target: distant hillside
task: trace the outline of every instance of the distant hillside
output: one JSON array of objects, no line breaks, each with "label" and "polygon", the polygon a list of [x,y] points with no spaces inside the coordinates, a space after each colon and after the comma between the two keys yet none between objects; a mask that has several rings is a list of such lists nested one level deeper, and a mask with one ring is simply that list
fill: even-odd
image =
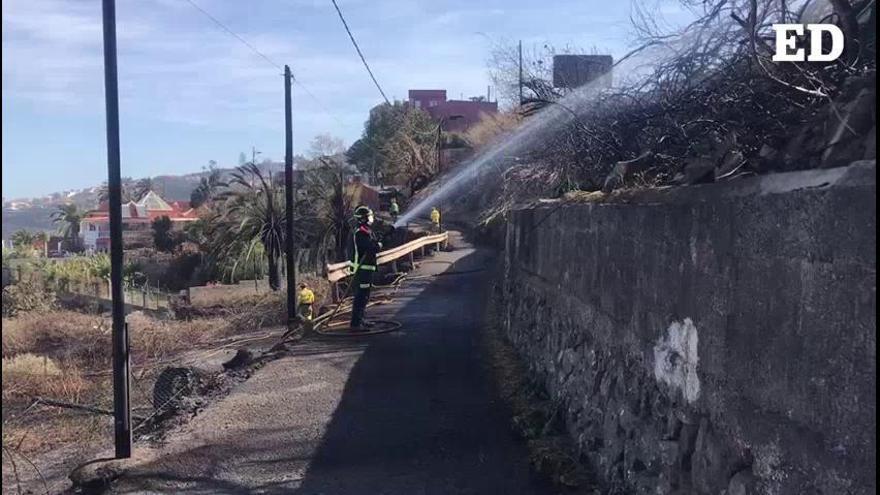
[{"label": "distant hillside", "polygon": [[15,232],[19,230],[42,231],[54,232],[58,228],[51,221],[50,216],[52,208],[39,206],[17,210],[10,210],[4,207],[2,213],[2,239],[7,240]]},{"label": "distant hillside", "polygon": [[[89,210],[97,207],[100,184],[89,188],[54,193],[40,198],[22,198],[4,201],[2,212],[2,239],[6,240],[15,232],[19,230],[42,231],[54,232],[58,227],[52,223],[50,216],[59,204],[73,203],[83,210]],[[183,175],[164,175],[153,177],[155,192],[168,201],[189,201],[191,193],[201,179],[208,172],[202,171]],[[283,171],[284,164],[276,162],[265,162],[260,167],[274,171]],[[235,169],[219,169],[226,176]]]}]

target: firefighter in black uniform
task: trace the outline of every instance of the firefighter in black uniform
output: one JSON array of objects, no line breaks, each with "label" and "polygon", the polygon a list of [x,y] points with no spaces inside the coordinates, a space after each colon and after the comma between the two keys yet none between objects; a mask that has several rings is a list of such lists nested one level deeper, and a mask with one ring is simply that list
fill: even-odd
[{"label": "firefighter in black uniform", "polygon": [[367,331],[372,324],[364,321],[364,311],[369,299],[373,276],[377,268],[376,257],[382,246],[371,227],[374,220],[373,211],[368,206],[358,206],[353,213],[358,224],[354,233],[353,286],[354,299],[350,326],[353,331]]}]

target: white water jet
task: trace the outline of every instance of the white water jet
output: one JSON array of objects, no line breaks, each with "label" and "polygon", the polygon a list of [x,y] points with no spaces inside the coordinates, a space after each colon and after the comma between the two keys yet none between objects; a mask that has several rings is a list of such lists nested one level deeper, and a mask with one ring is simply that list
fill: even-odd
[{"label": "white water jet", "polygon": [[[495,167],[486,167],[487,164],[501,164],[505,170],[518,156],[573,121],[580,116],[585,105],[601,93],[602,77],[573,91],[557,102],[548,105],[536,114],[525,119],[520,127],[501,138],[475,157],[461,166],[452,177],[440,185],[436,190],[410,208],[394,223],[395,228],[405,225],[434,206],[441,206],[451,194],[463,187],[473,186],[479,176]],[[650,75],[652,65],[658,61],[676,53],[675,45],[688,42],[692,36],[684,36],[673,42],[648,48],[614,66],[610,77],[621,78],[626,85]]]}]

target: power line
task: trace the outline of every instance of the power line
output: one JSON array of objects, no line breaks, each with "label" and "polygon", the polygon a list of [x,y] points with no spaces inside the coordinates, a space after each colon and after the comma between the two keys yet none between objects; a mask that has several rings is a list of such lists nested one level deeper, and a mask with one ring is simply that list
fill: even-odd
[{"label": "power line", "polygon": [[316,97],[310,90],[295,77],[293,77],[293,83],[299,86],[324,112],[332,118],[340,125],[344,127],[350,127],[350,124],[346,124],[326,107],[321,100]]},{"label": "power line", "polygon": [[[268,63],[279,70],[284,70],[281,66],[259,50],[241,36],[233,31],[215,17],[198,5],[192,0],[185,0],[192,6],[218,26],[225,32],[235,38]],[[316,97],[296,76],[292,76],[293,83],[300,87],[323,111],[341,125],[348,127],[338,117],[328,110],[321,100]]]},{"label": "power line", "polygon": [[256,54],[261,57],[270,64],[279,70],[283,70],[280,64],[275,62],[256,48],[243,38],[234,32],[213,16],[195,3],[193,0],[185,0],[191,5],[211,20],[218,26],[226,32],[237,39],[241,42]]},{"label": "power line", "polygon": [[336,0],[331,0],[355,48],[367,71],[386,103],[390,104],[391,103],[385,94],[375,77],[357,43],[351,32],[343,15],[337,4]]},{"label": "power line", "polygon": [[[279,70],[283,70],[281,66],[233,31],[211,14],[199,6],[192,0],[185,0],[201,13],[207,17],[225,32],[235,38],[271,65]],[[292,82],[301,88],[326,114],[332,118],[339,124],[344,127],[348,127],[351,125],[346,124],[327,108],[320,99],[311,92],[296,76],[292,75]],[[350,36],[352,41],[369,73],[386,102],[390,103],[372,73],[368,65],[350,32],[346,23],[337,5],[337,11]],[[367,146],[384,157],[385,153],[366,141],[361,141]],[[336,5],[335,0],[333,0],[334,6]]]}]

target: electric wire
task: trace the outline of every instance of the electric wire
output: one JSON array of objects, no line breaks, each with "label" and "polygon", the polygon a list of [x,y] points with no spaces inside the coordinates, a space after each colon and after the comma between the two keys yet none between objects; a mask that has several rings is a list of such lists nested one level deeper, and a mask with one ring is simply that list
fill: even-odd
[{"label": "electric wire", "polygon": [[283,70],[280,64],[277,63],[264,54],[242,37],[233,31],[215,17],[201,7],[192,0],[184,0],[212,21],[223,30],[238,40],[271,65],[279,70]]},{"label": "electric wire", "polygon": [[355,48],[367,71],[375,85],[384,99],[386,103],[391,104],[385,93],[378,82],[365,58],[352,33],[336,1],[337,0],[331,0],[345,29],[348,34],[351,41]]},{"label": "electric wire", "polygon": [[[223,31],[236,39],[265,61],[275,68],[283,71],[283,67],[253,45],[241,36],[236,33],[222,22],[206,10],[197,4],[192,0],[184,0],[219,27]],[[303,83],[299,79],[292,70],[292,82],[303,90],[322,110],[326,114],[332,118],[340,125],[346,127],[350,127],[350,125],[345,123],[329,110],[325,104]]]}]

